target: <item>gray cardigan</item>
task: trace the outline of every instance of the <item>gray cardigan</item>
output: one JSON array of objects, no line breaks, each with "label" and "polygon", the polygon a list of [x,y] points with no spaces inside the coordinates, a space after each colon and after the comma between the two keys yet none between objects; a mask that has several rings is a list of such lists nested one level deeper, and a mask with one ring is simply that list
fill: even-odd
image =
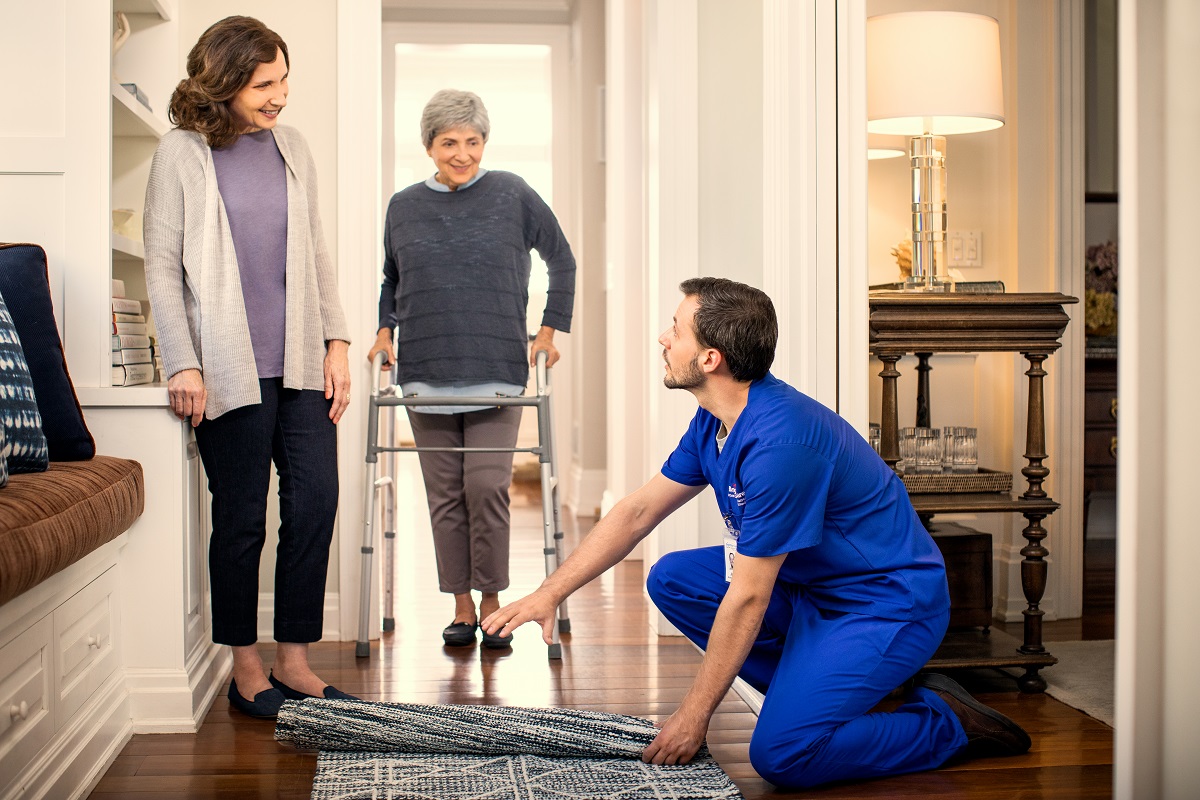
[{"label": "gray cardigan", "polygon": [[[163,136],[152,161],[144,213],[145,274],[164,369],[168,377],[187,369],[201,369],[208,394],[205,416],[211,419],[235,408],[261,402],[257,373],[230,226],[218,190],[211,151],[200,134],[176,129]],[[304,138],[289,126],[276,126],[275,139],[287,167],[287,197],[286,326],[283,385],[288,388],[324,390],[323,364],[328,340],[350,341],[319,216],[315,165]]]}]

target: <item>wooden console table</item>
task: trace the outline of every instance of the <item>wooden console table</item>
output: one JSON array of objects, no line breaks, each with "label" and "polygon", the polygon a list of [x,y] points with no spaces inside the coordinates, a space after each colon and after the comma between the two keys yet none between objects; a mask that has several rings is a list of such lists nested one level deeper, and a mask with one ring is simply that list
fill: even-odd
[{"label": "wooden console table", "polygon": [[1070,319],[1062,306],[1079,302],[1076,298],[1056,293],[965,294],[876,291],[870,293],[870,351],[883,362],[880,454],[893,470],[899,459],[897,405],[897,361],[908,353],[1020,352],[1028,362],[1027,424],[1024,456],[1028,464],[1020,471],[1028,483],[1024,492],[1016,496],[998,493],[962,494],[912,494],[913,506],[924,519],[939,513],[1021,513],[1028,522],[1022,533],[1028,544],[1022,549],[1021,580],[1027,602],[1022,641],[999,631],[950,631],[928,666],[940,669],[980,667],[1020,667],[1026,671],[1017,681],[1023,692],[1043,692],[1046,685],[1038,670],[1058,662],[1043,646],[1041,601],[1047,581],[1044,519],[1060,507],[1042,489],[1048,475],[1043,387],[1046,357],[1061,347],[1060,339]]}]

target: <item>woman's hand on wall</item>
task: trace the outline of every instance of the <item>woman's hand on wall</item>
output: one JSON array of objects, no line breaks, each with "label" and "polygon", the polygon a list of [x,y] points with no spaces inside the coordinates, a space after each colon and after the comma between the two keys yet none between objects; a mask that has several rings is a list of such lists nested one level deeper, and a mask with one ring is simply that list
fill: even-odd
[{"label": "woman's hand on wall", "polygon": [[391,329],[387,328],[381,328],[378,333],[376,341],[367,355],[367,359],[369,363],[373,363],[376,355],[381,351],[385,353],[385,360],[381,368],[385,371],[390,370],[395,360],[395,351],[393,346]]},{"label": "woman's hand on wall", "polygon": [[542,326],[530,346],[529,362],[531,367],[536,365],[536,357],[538,352],[544,350],[547,354],[547,368],[552,367],[560,358],[560,353],[554,345],[553,340],[555,329],[548,326]]},{"label": "woman's hand on wall", "polygon": [[335,424],[339,422],[350,402],[350,372],[348,360],[348,343],[340,340],[330,340],[327,344],[327,351],[324,361],[325,398],[332,400],[329,416]]},{"label": "woman's hand on wall", "polygon": [[171,376],[167,385],[171,410],[180,420],[190,420],[193,427],[198,426],[203,419],[207,396],[201,371],[197,369],[185,369]]}]

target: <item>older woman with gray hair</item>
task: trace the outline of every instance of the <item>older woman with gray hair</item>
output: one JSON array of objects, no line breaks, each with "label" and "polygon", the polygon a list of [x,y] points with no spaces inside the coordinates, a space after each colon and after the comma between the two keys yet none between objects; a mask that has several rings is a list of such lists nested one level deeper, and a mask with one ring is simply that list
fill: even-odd
[{"label": "older woman with gray hair", "polygon": [[[437,170],[434,175],[393,195],[387,209],[377,339],[367,358],[386,353],[385,370],[395,363],[395,379],[405,397],[486,397],[522,395],[538,351],[546,351],[549,367],[560,358],[552,340],[556,330],[570,332],[576,264],[571,249],[551,209],[523,179],[513,173],[485,170],[480,165],[491,127],[481,98],[470,92],[442,89],[427,103],[421,118],[422,140]],[[479,620],[499,608],[499,592],[509,587],[509,491],[513,453],[419,453],[432,523],[440,591],[455,595],[455,614],[442,635],[446,646],[474,645]],[[520,407],[420,406],[407,410],[417,447],[515,448],[521,413]],[[548,265],[549,289],[540,329],[529,348],[525,310],[534,248]],[[483,634],[483,645],[492,648],[509,648],[513,636]],[[478,611],[472,591],[482,594]]]}]

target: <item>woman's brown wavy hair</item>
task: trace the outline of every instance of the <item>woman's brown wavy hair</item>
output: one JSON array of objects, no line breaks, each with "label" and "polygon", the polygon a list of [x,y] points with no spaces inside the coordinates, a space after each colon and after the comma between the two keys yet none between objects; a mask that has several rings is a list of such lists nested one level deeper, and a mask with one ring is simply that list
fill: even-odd
[{"label": "woman's brown wavy hair", "polygon": [[282,51],[286,65],[290,68],[287,46],[280,36],[256,19],[244,16],[230,16],[214,24],[203,33],[188,55],[187,64],[187,78],[181,81],[173,92],[169,105],[169,119],[180,129],[194,131],[204,136],[208,145],[214,148],[226,147],[238,138],[239,131],[229,108],[230,101],[248,84],[259,64],[275,62],[277,51]]}]

